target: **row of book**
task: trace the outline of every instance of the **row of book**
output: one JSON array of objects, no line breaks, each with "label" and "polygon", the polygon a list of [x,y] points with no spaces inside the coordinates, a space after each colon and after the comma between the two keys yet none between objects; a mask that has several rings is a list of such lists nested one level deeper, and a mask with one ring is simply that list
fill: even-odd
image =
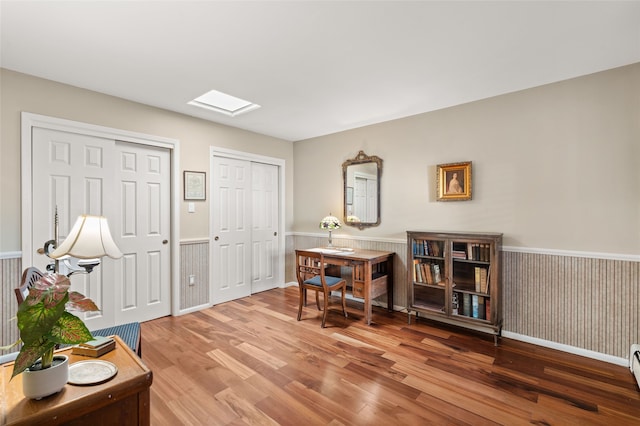
[{"label": "row of book", "polygon": [[471,260],[485,261],[488,262],[490,261],[490,250],[491,244],[473,243],[468,243],[467,246],[468,259]]},{"label": "row of book", "polygon": [[453,258],[478,261],[489,262],[490,260],[490,250],[491,244],[475,243],[454,243],[452,249],[451,254]]},{"label": "row of book", "polygon": [[443,242],[441,241],[417,240],[413,240],[413,255],[424,256],[442,257],[444,252]]},{"label": "row of book", "polygon": [[440,265],[436,263],[424,263],[417,259],[413,259],[414,267],[414,281],[418,283],[422,283],[440,285],[444,286],[446,284],[442,281],[441,274]]},{"label": "row of book", "polygon": [[[454,314],[461,315],[478,319],[490,319],[491,305],[491,301],[489,297],[467,293],[456,293],[454,295],[454,307],[453,305]],[[460,294],[462,295],[462,305],[460,310],[459,303],[455,303],[460,299]]]}]

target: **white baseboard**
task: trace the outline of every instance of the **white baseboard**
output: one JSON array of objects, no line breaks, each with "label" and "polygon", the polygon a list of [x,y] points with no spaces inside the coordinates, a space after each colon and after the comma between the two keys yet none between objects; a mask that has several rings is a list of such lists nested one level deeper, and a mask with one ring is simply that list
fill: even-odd
[{"label": "white baseboard", "polygon": [[503,331],[501,336],[508,338],[558,350],[565,352],[582,356],[622,366],[628,367],[629,363],[628,359],[613,356],[585,349],[559,343],[511,332],[507,331]]}]

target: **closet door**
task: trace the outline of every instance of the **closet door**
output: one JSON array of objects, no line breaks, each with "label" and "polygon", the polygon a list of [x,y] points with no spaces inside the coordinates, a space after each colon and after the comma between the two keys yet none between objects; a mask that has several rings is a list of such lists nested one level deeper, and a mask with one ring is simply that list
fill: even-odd
[{"label": "closet door", "polygon": [[[102,263],[89,274],[75,274],[71,276],[72,288],[93,299],[101,310],[97,312],[75,314],[82,316],[89,329],[98,329],[128,322],[145,321],[170,314],[171,259],[170,250],[170,153],[167,149],[62,131],[35,127],[32,133],[32,180],[31,197],[33,214],[31,246],[37,248],[43,247],[44,242],[54,238],[54,213],[57,205],[59,224],[59,242],[65,239],[78,216],[82,214],[101,215],[107,217],[114,240],[125,256],[119,259],[101,258]],[[51,258],[35,254],[33,265],[44,271]]]}]

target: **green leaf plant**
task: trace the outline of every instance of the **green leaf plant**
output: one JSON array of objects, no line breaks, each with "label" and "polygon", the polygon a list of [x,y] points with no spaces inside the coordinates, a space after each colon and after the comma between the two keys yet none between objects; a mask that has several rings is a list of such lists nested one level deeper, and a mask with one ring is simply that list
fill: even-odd
[{"label": "green leaf plant", "polygon": [[92,335],[82,320],[67,310],[75,310],[83,312],[100,311],[93,301],[76,292],[70,290],[70,282],[68,277],[60,274],[46,274],[32,286],[26,299],[20,304],[17,315],[18,327],[23,345],[14,363],[12,378],[32,366],[41,358],[41,368],[45,369],[51,366],[55,346],[61,344],[81,344],[93,339]]}]

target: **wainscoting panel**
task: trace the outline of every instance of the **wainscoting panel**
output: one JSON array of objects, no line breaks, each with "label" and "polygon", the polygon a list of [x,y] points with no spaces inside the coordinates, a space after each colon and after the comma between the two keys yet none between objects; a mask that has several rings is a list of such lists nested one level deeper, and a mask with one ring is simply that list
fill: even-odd
[{"label": "wainscoting panel", "polygon": [[[597,257],[532,253],[502,250],[501,254],[503,293],[503,330],[516,334],[621,358],[628,358],[630,345],[640,342],[640,262],[629,260],[604,259]],[[333,237],[333,242],[336,246],[394,251],[396,253],[394,267],[394,302],[397,308],[406,308],[406,243],[343,239]],[[327,238],[301,235],[295,235],[292,240],[287,239],[287,282],[295,282],[293,249],[326,246]],[[384,305],[384,296],[378,300]]]},{"label": "wainscoting panel", "polygon": [[503,251],[502,255],[503,267],[502,275],[503,285],[504,329],[519,334],[623,358],[628,358],[630,344],[640,342],[640,300],[639,296],[640,262],[632,261]]},{"label": "wainscoting panel", "polygon": [[[1,301],[2,310],[0,314],[2,322],[2,327],[0,330],[0,346],[5,346],[13,343],[18,340],[19,336],[16,320],[13,320],[17,312],[17,303],[14,291],[14,288],[18,287],[20,283],[22,271],[21,258],[2,258],[0,261],[0,273],[2,297],[2,303]],[[4,351],[0,351],[3,354],[16,351],[18,347]]]},{"label": "wainscoting panel", "polygon": [[[206,240],[197,241],[181,242],[180,247],[180,272],[181,276],[180,287],[180,310],[187,309],[209,303],[210,298],[209,275],[209,242]],[[189,276],[194,275],[194,284],[190,285]]]}]

